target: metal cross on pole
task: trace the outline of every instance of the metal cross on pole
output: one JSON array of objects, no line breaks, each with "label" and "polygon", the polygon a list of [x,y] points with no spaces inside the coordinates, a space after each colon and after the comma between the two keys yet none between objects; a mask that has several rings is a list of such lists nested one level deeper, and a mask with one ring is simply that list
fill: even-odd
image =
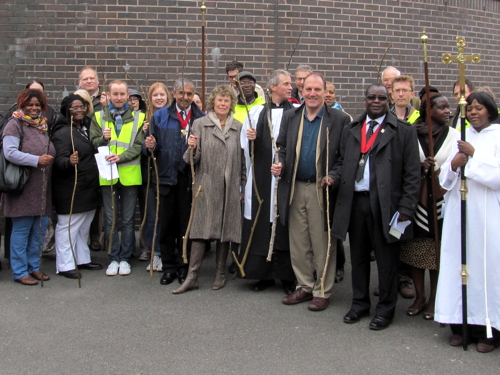
[{"label": "metal cross on pole", "polygon": [[[467,184],[465,174],[465,166],[463,166],[461,173],[461,258],[462,267],[460,273],[462,280],[462,302],[463,330],[462,334],[463,340],[463,349],[467,350],[468,333],[467,330],[467,293],[466,240],[466,216],[467,208],[466,204],[467,196]],[[466,62],[479,63],[481,59],[480,54],[465,55],[465,37],[457,37],[458,55],[454,56],[447,53],[443,55],[442,62],[446,64],[458,61],[459,69],[460,98],[459,102],[461,118],[461,137],[462,141],[466,141],[466,109],[467,103],[465,97],[465,72]]]}]

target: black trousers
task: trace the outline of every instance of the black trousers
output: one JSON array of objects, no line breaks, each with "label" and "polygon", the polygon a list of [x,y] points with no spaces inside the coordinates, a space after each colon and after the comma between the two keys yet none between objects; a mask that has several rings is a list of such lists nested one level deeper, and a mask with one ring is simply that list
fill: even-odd
[{"label": "black trousers", "polygon": [[399,242],[389,244],[384,238],[380,213],[373,213],[370,202],[370,195],[354,192],[351,216],[349,226],[349,235],[352,271],[352,279],[353,297],[351,309],[361,312],[368,312],[371,306],[370,295],[370,253],[373,249],[376,255],[379,280],[380,294],[375,313],[387,319],[393,319],[398,295],[398,279],[400,246]]},{"label": "black trousers", "polygon": [[189,220],[191,205],[191,190],[190,181],[188,173],[179,173],[177,185],[171,186],[160,186],[160,244],[163,272],[175,272],[183,268],[187,269],[188,265],[183,263],[182,256],[182,249],[183,241],[182,239],[185,234]]}]

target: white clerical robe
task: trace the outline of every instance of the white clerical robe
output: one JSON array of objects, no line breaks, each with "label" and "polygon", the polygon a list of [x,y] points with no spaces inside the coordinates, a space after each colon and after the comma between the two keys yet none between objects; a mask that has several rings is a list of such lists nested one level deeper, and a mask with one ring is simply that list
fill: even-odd
[{"label": "white clerical robe", "polygon": [[[252,200],[253,178],[251,165],[250,146],[247,137],[247,130],[250,129],[250,124],[247,115],[246,117],[241,132],[241,144],[245,155],[247,174],[247,179],[245,189],[244,216],[247,220],[252,220]],[[283,108],[274,108],[271,112],[271,119],[273,126],[273,133],[275,141],[278,137],[283,113]],[[249,112],[253,128],[257,129],[259,116],[264,108],[264,104],[251,108]],[[273,222],[273,216],[274,188],[276,179],[273,175],[271,187],[271,194],[269,202],[266,203],[270,205],[270,222]]]},{"label": "white clerical robe", "polygon": [[[468,323],[488,327],[490,321],[492,327],[500,330],[500,166],[500,124],[493,124],[479,133],[472,127],[466,129],[466,139],[475,149],[474,156],[470,158],[465,168],[468,189],[467,202],[467,283]],[[451,170],[451,161],[458,151],[456,143],[449,157],[442,167],[440,175],[440,185],[448,191],[445,196],[444,218],[441,249],[440,269],[436,300],[435,321],[443,323],[462,324],[461,245],[461,211],[460,176],[462,168],[458,168],[456,173]]]}]

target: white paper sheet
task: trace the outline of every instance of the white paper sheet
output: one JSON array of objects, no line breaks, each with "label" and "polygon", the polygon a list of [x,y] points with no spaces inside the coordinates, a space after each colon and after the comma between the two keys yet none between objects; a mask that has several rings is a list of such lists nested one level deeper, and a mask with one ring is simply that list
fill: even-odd
[{"label": "white paper sheet", "polygon": [[397,211],[394,215],[389,224],[391,228],[390,229],[389,233],[393,236],[399,239],[404,232],[407,226],[411,224],[410,220],[399,222],[398,221],[400,215],[401,214]]},{"label": "white paper sheet", "polygon": [[106,156],[110,155],[109,148],[108,146],[102,146],[98,148],[98,152],[95,157],[97,163],[100,176],[102,179],[106,179],[108,181],[119,178],[119,174],[116,163],[111,164],[106,160]]}]

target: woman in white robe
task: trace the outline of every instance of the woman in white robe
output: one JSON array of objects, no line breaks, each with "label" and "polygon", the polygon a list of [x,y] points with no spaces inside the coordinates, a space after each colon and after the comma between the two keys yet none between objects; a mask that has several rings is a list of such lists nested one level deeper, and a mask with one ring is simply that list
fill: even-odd
[{"label": "woman in white robe", "polygon": [[460,219],[461,211],[460,175],[464,166],[468,189],[467,200],[467,305],[468,338],[477,344],[477,350],[483,353],[490,352],[498,345],[500,324],[500,273],[498,269],[500,259],[500,125],[495,123],[498,116],[498,109],[492,97],[485,92],[474,92],[467,99],[467,117],[472,126],[466,130],[466,142],[460,141],[454,146],[451,154],[441,169],[439,184],[448,191],[445,196],[444,220],[441,249],[440,274],[437,288],[435,321],[450,324],[453,333],[448,342],[454,346],[461,346],[463,342],[462,319],[461,251]]}]

